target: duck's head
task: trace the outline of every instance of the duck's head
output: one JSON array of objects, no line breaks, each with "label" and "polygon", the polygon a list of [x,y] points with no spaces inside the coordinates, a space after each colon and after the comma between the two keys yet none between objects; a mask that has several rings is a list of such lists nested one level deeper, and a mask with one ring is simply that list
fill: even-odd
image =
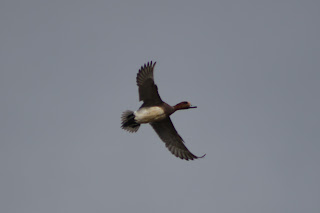
[{"label": "duck's head", "polygon": [[192,108],[197,108],[197,106],[194,106],[190,104],[190,102],[185,101],[180,103],[179,103],[176,105],[174,107],[175,110],[180,110]]}]

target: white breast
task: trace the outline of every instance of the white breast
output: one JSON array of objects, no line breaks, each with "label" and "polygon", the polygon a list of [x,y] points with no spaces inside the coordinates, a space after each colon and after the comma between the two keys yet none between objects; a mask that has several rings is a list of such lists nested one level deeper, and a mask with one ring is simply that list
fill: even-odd
[{"label": "white breast", "polygon": [[159,121],[165,118],[166,116],[166,115],[163,109],[160,107],[154,106],[156,107],[144,107],[140,109],[139,110],[134,112],[136,122],[139,123],[147,123],[152,122]]}]

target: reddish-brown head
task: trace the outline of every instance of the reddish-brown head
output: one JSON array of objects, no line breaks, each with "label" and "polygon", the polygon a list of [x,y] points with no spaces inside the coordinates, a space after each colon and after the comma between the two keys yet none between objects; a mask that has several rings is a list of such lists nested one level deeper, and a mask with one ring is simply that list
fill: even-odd
[{"label": "reddish-brown head", "polygon": [[180,110],[192,108],[197,108],[197,106],[194,106],[189,103],[191,102],[183,101],[185,102],[178,103],[178,104],[174,106],[175,111],[178,110]]}]

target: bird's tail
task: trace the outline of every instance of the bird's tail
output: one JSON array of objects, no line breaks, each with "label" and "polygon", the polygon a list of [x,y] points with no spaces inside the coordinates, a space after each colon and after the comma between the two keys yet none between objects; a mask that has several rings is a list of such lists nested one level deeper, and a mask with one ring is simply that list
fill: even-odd
[{"label": "bird's tail", "polygon": [[122,126],[121,126],[124,130],[134,133],[132,132],[137,132],[140,126],[141,125],[134,120],[135,116],[133,111],[128,110],[124,112],[123,111],[121,118],[122,122]]}]

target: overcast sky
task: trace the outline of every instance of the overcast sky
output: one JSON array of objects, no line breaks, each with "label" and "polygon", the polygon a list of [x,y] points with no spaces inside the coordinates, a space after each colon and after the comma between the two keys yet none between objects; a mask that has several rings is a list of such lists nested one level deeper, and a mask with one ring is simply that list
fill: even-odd
[{"label": "overcast sky", "polygon": [[[318,213],[320,208],[320,46],[320,1],[272,0],[162,1],[56,0],[2,0],[0,6],[0,213],[70,213],[105,212],[120,213],[124,212],[159,213],[167,212],[262,213]],[[207,154],[205,158],[192,161],[183,161],[172,155],[149,125],[143,125],[135,135],[124,131],[120,127],[121,113],[127,109],[134,110],[139,109],[138,90],[135,80],[139,67],[150,60],[157,61],[154,75],[162,99],[172,105],[182,101],[189,101],[199,108],[175,113],[172,117],[173,123],[189,149],[196,155]]]}]

